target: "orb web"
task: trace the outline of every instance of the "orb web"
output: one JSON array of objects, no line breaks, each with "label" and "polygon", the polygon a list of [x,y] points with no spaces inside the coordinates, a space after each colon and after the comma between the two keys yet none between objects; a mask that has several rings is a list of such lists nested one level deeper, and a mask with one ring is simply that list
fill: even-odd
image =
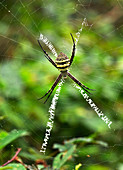
[{"label": "orb web", "polygon": [[[98,151],[93,152],[83,149],[82,155],[84,159],[82,163],[86,169],[88,166],[105,165],[112,167],[112,163],[118,168],[122,167],[122,153],[119,151],[123,148],[121,135],[122,131],[122,110],[123,106],[122,101],[122,94],[123,90],[122,86],[123,62],[122,56],[123,52],[122,50],[123,26],[122,19],[123,15],[122,13],[123,5],[122,1],[109,2],[106,4],[102,1],[97,3],[91,0],[89,1],[80,0],[76,1],[65,1],[61,2],[45,0],[37,1],[26,1],[18,0],[9,2],[5,0],[0,2],[1,19],[0,24],[0,45],[1,49],[0,60],[0,84],[1,90],[0,95],[1,129],[9,132],[15,129],[23,129],[29,131],[30,146],[34,147],[35,152],[40,150],[44,135],[49,114],[47,113],[54,93],[45,106],[42,101],[36,100],[45,93],[53,83],[59,72],[47,61],[38,45],[37,40],[43,34],[55,48],[57,53],[61,51],[71,57],[72,45],[70,31],[76,39],[76,53],[70,72],[84,84],[91,88],[96,89],[91,98],[112,122],[111,129],[98,117],[94,111],[81,96],[77,89],[73,87],[72,81],[68,78],[65,82],[60,94],[55,113],[54,125],[49,142],[47,150],[47,156],[51,151],[54,143],[61,143],[65,140],[86,135],[93,133],[98,133],[101,139],[109,144],[109,147],[104,149],[100,154]],[[28,140],[24,137],[19,141],[23,141],[23,149],[26,153]],[[86,129],[87,134],[80,130],[75,133],[67,133],[73,129],[78,129],[78,127]],[[55,56],[47,47],[43,41],[43,46],[51,57],[55,60]],[[12,144],[10,149],[20,146],[20,142]],[[118,157],[116,166],[114,157]],[[70,105],[72,100],[74,100],[74,104]],[[84,156],[91,154],[93,155],[89,157]],[[105,4],[105,10],[101,9]],[[59,122],[63,125],[59,127]],[[110,153],[115,155],[113,158]],[[96,6],[98,10],[94,10]],[[110,142],[109,138],[113,139]],[[53,160],[52,155],[50,160]]]}]

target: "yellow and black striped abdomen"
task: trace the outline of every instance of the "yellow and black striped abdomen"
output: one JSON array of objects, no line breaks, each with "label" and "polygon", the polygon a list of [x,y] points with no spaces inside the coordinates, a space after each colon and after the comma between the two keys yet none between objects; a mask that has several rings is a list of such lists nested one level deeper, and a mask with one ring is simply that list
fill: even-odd
[{"label": "yellow and black striped abdomen", "polygon": [[56,59],[56,62],[55,62],[59,71],[62,72],[66,72],[68,69],[70,65],[70,61],[68,57],[63,53],[61,52]]},{"label": "yellow and black striped abdomen", "polygon": [[70,60],[69,59],[65,60],[56,62],[57,67],[59,71],[64,72],[68,70],[70,64]]}]

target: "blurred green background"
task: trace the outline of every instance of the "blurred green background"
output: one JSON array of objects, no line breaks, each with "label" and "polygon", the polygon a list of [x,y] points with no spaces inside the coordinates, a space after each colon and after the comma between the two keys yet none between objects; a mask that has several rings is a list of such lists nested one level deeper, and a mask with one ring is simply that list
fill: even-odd
[{"label": "blurred green background", "polygon": [[[0,165],[8,161],[15,153],[18,148],[23,148],[19,155],[23,162],[28,165],[32,165],[38,160],[46,162],[48,166],[53,168],[58,166],[61,159],[57,156],[66,154],[67,159],[63,161],[60,169],[73,169],[80,163],[83,165],[78,169],[91,170],[123,170],[123,78],[123,1],[105,0],[77,0],[64,0],[60,1],[44,0],[36,1],[30,0],[26,1],[22,0],[10,1],[4,0],[0,2],[0,129]],[[73,87],[73,83],[68,77],[62,87],[56,108],[53,127],[45,155],[39,152],[45,136],[46,126],[49,116],[48,112],[54,92],[46,104],[43,104],[43,100],[39,101],[37,99],[45,94],[53,84],[59,73],[45,57],[37,42],[41,32],[53,44],[58,54],[61,51],[69,57],[71,56],[72,48],[71,32],[76,39],[76,34],[81,27],[84,18],[86,18],[87,22],[82,31],[76,47],[76,54],[70,72],[88,87],[92,88],[97,90],[90,97],[94,102],[112,122],[110,130],[83,98],[77,89]],[[42,46],[55,61],[55,57],[45,44],[41,42]],[[67,144],[63,141],[74,139],[76,141]],[[81,137],[80,141],[76,140]],[[88,138],[91,139],[88,143]]]}]

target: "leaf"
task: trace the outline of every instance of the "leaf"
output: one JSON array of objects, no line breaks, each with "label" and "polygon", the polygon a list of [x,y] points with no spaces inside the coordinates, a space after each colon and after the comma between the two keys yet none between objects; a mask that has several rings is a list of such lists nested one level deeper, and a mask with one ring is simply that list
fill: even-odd
[{"label": "leaf", "polygon": [[8,134],[6,131],[2,130],[0,132],[0,140],[1,140],[7,136]]},{"label": "leaf", "polygon": [[[55,149],[57,149],[61,152],[68,150],[71,146],[72,145],[64,145],[58,144],[54,144],[53,147]],[[69,146],[70,146],[70,147],[69,148]]]},{"label": "leaf", "polygon": [[38,169],[40,170],[42,170],[40,169],[45,167],[43,165],[37,165]]},{"label": "leaf", "polygon": [[29,134],[25,131],[23,130],[16,131],[18,130],[14,130],[12,131],[6,136],[0,140],[0,149],[4,148],[4,147],[19,137],[24,136]]},{"label": "leaf", "polygon": [[86,137],[82,137],[78,138],[74,138],[70,140],[63,142],[66,144],[71,144],[84,142],[82,143],[93,143],[101,145],[105,147],[109,146],[108,145],[106,142],[95,140],[94,139],[89,137],[90,138]]},{"label": "leaf", "polygon": [[96,140],[98,141],[94,141],[96,145],[97,144],[102,145],[102,146],[107,147],[108,147],[108,144],[106,142],[100,141]]},{"label": "leaf", "polygon": [[16,163],[10,163],[10,164],[4,167],[0,167],[0,170],[16,170],[14,169],[19,170],[26,170],[26,169],[23,165]]},{"label": "leaf", "polygon": [[53,169],[59,169],[67,160],[72,154],[74,151],[76,147],[75,146],[74,144],[66,153],[63,157],[63,153],[59,153],[55,158],[53,164]]},{"label": "leaf", "polygon": [[80,137],[78,138],[74,138],[70,140],[64,142],[66,143],[64,144],[69,143],[80,143],[81,142],[90,143],[94,140],[93,139],[89,137],[90,138],[86,137]]}]

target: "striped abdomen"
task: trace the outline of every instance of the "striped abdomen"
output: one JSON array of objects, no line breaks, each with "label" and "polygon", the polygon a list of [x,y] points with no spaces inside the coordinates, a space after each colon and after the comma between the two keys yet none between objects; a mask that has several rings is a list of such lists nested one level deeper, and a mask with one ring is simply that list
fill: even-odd
[{"label": "striped abdomen", "polygon": [[59,71],[62,72],[67,72],[68,69],[70,65],[70,61],[68,57],[63,53],[61,52],[56,59],[56,62],[55,62]]}]

